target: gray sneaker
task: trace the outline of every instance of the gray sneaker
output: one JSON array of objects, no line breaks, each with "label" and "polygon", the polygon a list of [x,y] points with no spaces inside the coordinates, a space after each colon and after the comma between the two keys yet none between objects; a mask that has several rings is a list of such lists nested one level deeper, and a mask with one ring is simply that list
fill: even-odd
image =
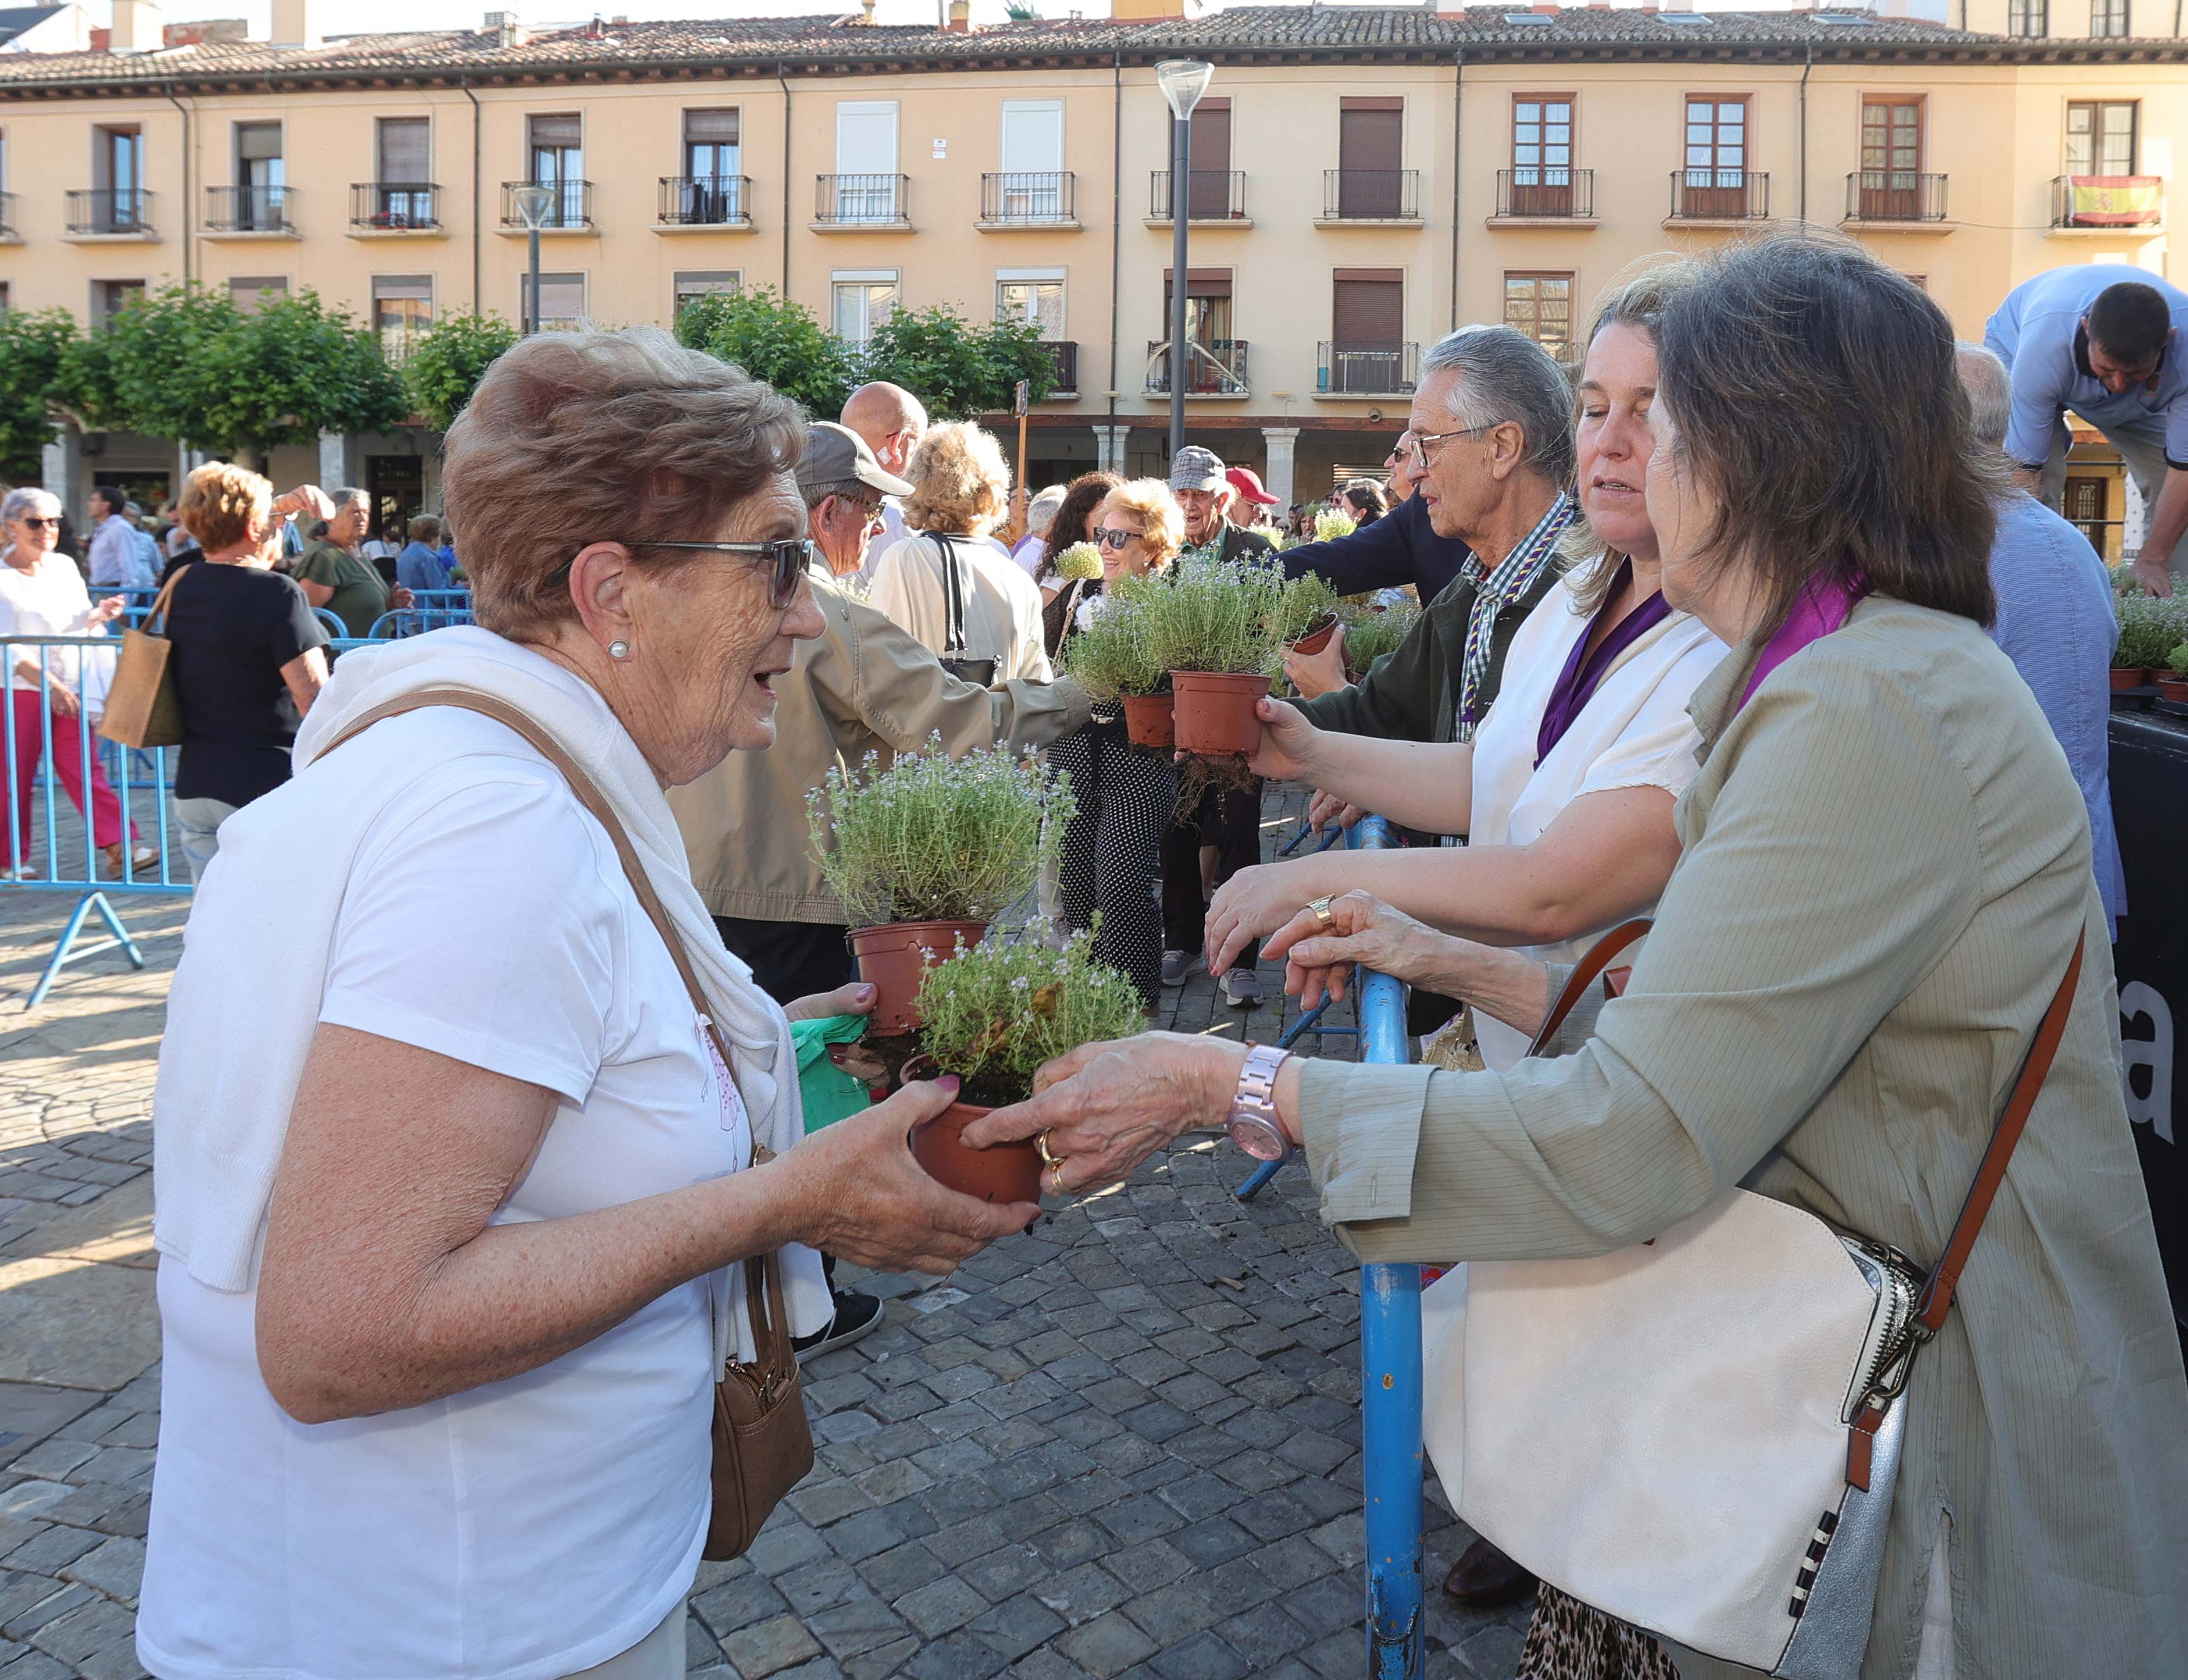
[{"label": "gray sneaker", "polygon": [[1265,1001],[1262,984],[1253,970],[1240,967],[1230,970],[1221,978],[1221,987],[1226,1003],[1233,1008],[1251,1008],[1259,1006]]},{"label": "gray sneaker", "polygon": [[1170,950],[1162,952],[1160,962],[1160,982],[1164,986],[1181,986],[1199,961],[1197,956],[1180,950]]}]

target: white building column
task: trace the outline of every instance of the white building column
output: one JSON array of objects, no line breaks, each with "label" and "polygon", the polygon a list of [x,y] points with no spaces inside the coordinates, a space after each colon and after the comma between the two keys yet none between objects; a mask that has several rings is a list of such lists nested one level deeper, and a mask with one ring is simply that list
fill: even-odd
[{"label": "white building column", "polygon": [[1297,427],[1265,427],[1261,429],[1266,448],[1266,468],[1263,476],[1265,488],[1286,508],[1294,502],[1295,448],[1301,429]]},{"label": "white building column", "polygon": [[88,488],[81,483],[82,465],[82,435],[73,425],[64,424],[55,429],[52,439],[42,448],[41,487],[57,498],[73,519],[82,519],[83,497]]},{"label": "white building column", "polygon": [[1092,428],[1097,448],[1097,470],[1124,475],[1127,443],[1131,428],[1130,424],[1119,423],[1115,425],[1097,424]]},{"label": "white building column", "polygon": [[2143,544],[2148,525],[2149,508],[2138,482],[2131,472],[2123,472],[2121,482],[2124,485],[2125,501],[2123,532],[2123,555],[2129,556],[2138,555]]},{"label": "white building column", "polygon": [[348,435],[330,431],[322,431],[319,435],[319,486],[330,495],[338,488],[353,486],[358,482],[355,451],[352,439]]}]

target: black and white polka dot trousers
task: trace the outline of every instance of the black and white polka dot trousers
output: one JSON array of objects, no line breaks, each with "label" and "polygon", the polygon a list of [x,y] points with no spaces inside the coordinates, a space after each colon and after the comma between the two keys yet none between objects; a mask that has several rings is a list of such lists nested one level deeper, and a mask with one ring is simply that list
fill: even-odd
[{"label": "black and white polka dot trousers", "polygon": [[1076,812],[1066,832],[1059,874],[1063,916],[1074,932],[1089,927],[1097,910],[1102,916],[1096,942],[1096,956],[1130,978],[1150,1006],[1159,1000],[1162,924],[1157,901],[1159,843],[1171,820],[1177,794],[1177,769],[1169,750],[1131,747],[1124,722],[1097,719],[1058,740],[1047,749],[1050,763],[1069,774],[1076,800]]}]

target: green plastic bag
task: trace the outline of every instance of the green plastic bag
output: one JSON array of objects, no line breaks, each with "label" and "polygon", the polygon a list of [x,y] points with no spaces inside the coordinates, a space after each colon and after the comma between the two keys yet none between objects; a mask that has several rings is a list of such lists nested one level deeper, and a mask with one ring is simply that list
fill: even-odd
[{"label": "green plastic bag", "polygon": [[836,1066],[826,1053],[830,1046],[854,1042],[863,1037],[869,1020],[865,1015],[843,1015],[791,1022],[796,1054],[805,1131],[809,1134],[844,1118],[863,1112],[870,1104],[869,1089],[863,1080]]}]

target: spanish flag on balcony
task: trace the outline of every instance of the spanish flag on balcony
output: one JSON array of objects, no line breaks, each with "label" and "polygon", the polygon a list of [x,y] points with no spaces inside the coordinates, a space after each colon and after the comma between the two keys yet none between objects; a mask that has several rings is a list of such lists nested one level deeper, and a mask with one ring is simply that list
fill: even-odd
[{"label": "spanish flag on balcony", "polygon": [[2072,225],[2101,227],[2156,226],[2162,219],[2161,178],[2136,176],[2085,176],[2069,178]]}]

